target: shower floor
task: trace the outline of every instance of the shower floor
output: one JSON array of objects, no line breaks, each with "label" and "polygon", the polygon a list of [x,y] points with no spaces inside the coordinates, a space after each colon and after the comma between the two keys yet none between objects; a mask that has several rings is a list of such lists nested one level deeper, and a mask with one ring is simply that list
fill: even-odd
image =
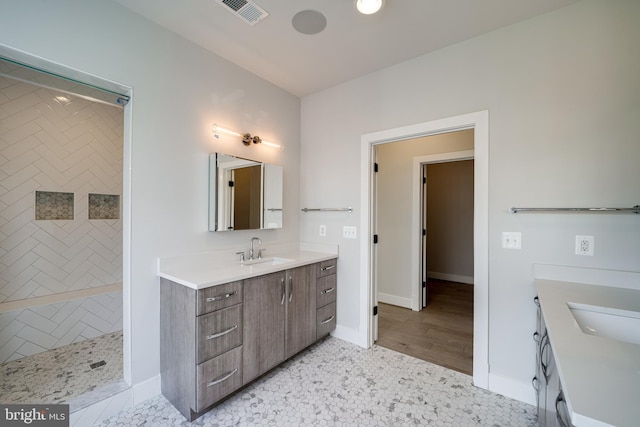
[{"label": "shower floor", "polygon": [[3,381],[0,390],[0,402],[5,404],[18,403],[46,404],[51,403],[69,403],[71,412],[94,402],[88,400],[98,401],[105,397],[104,393],[112,394],[126,387],[123,379],[123,349],[122,330],[92,339],[79,342],[0,365],[0,370]]}]

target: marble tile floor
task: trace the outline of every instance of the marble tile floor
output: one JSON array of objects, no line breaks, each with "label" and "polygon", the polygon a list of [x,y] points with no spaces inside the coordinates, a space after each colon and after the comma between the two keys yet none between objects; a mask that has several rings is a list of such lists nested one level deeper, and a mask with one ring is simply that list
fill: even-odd
[{"label": "marble tile floor", "polygon": [[[68,403],[72,412],[99,401],[128,387],[123,379],[123,353],[122,330],[51,350],[6,363],[0,366],[2,381],[0,388],[0,403],[32,403],[36,404],[59,403]],[[102,366],[91,368],[91,364],[102,361],[107,362]]]},{"label": "marble tile floor", "polygon": [[282,426],[398,426],[421,425],[444,426],[536,426],[535,407],[474,387],[470,376],[377,346],[367,350],[333,337],[329,337],[275,369],[247,388],[233,396],[190,424],[163,396],[155,397],[98,424],[102,427],[131,426],[250,426],[259,425]]}]

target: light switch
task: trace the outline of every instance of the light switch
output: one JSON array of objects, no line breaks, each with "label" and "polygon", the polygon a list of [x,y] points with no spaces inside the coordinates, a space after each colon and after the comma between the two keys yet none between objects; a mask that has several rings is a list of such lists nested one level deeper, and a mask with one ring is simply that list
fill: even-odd
[{"label": "light switch", "polygon": [[357,230],[356,226],[343,226],[343,238],[354,239],[358,238],[357,237]]},{"label": "light switch", "polygon": [[506,249],[522,249],[522,239],[521,232],[502,232],[502,247]]}]

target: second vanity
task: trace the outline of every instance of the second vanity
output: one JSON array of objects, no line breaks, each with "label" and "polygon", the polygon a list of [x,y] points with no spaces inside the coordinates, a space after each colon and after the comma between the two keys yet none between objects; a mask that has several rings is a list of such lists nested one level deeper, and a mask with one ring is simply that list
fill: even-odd
[{"label": "second vanity", "polygon": [[337,254],[308,251],[290,251],[284,255],[241,262],[237,260],[218,260],[214,263],[210,255],[202,254],[165,261],[159,265],[161,309],[160,327],[161,333],[161,385],[163,394],[190,422],[202,415],[223,399],[330,333],[336,326]]},{"label": "second vanity", "polygon": [[[637,426],[640,418],[640,290],[636,289],[640,274],[633,272],[615,272],[584,269],[585,278],[594,284],[575,282],[570,274],[565,278],[536,278],[535,285],[539,297],[538,327],[534,336],[538,344],[537,358],[538,371],[534,380],[538,395],[539,425],[547,427],[554,426],[598,427],[605,426]],[[613,275],[613,279],[626,282],[625,287],[604,286],[616,281],[598,278]]]}]

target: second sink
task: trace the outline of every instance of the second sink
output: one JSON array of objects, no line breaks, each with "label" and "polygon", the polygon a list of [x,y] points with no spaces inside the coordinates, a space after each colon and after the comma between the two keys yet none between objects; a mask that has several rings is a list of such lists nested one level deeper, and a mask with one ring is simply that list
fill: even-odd
[{"label": "second sink", "polygon": [[635,344],[640,344],[640,312],[615,309],[604,307],[567,302],[572,314],[583,333],[591,335],[595,335],[630,343]]}]

